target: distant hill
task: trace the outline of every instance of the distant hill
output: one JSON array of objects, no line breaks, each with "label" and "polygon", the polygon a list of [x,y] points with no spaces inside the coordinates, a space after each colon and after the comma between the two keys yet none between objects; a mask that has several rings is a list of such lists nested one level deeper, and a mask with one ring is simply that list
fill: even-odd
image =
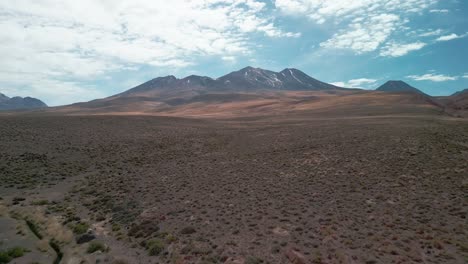
[{"label": "distant hill", "polygon": [[442,101],[443,101],[446,111],[452,114],[453,115],[463,117],[468,117],[468,89],[464,89],[451,95],[451,96],[444,97]]},{"label": "distant hill", "polygon": [[48,106],[45,103],[38,99],[29,97],[14,97],[10,98],[5,95],[0,93],[0,111],[9,110],[31,109],[44,108]]},{"label": "distant hill", "polygon": [[466,95],[464,94],[468,95],[468,88],[457,92],[456,92],[450,96],[454,97],[462,95]]},{"label": "distant hill", "polygon": [[397,92],[411,92],[421,94],[426,94],[424,93],[418,89],[410,85],[403,81],[399,80],[396,81],[392,80],[393,81],[388,81],[375,90],[379,91],[399,93]]}]

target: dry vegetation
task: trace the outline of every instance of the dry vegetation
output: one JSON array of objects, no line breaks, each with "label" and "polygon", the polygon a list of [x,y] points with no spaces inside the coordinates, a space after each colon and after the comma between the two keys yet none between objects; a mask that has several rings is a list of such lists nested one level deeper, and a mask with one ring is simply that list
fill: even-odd
[{"label": "dry vegetation", "polygon": [[[412,116],[364,117],[343,118],[338,116],[317,118],[309,115],[291,115],[280,118],[242,118],[234,120],[210,120],[133,116],[66,117],[62,116],[0,117],[0,194],[2,202],[0,221],[6,219],[24,227],[16,236],[30,239],[24,258],[32,254],[53,253],[53,249],[41,240],[55,241],[64,254],[63,258],[89,262],[103,261],[118,263],[439,263],[466,263],[468,259],[468,121],[436,115]],[[44,238],[36,240],[25,224],[28,219],[33,221]],[[17,246],[0,244],[1,250]]]}]

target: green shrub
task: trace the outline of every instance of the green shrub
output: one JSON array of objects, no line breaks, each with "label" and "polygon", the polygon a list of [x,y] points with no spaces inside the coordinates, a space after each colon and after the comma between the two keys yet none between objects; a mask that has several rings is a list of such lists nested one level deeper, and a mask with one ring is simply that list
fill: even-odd
[{"label": "green shrub", "polygon": [[166,236],[166,240],[168,243],[172,243],[177,241],[177,237],[173,236],[175,235],[169,234]]},{"label": "green shrub", "polygon": [[20,247],[15,247],[4,251],[0,251],[0,264],[4,264],[8,263],[12,260],[16,258],[22,257],[28,250],[24,248]]},{"label": "green shrub", "polygon": [[120,230],[121,229],[119,225],[115,223],[113,224],[112,225],[112,231],[116,232]]},{"label": "green shrub", "polygon": [[49,201],[44,199],[45,200],[40,200],[34,201],[30,204],[34,205],[39,206],[47,205],[49,202]]},{"label": "green shrub", "polygon": [[90,227],[88,223],[83,222],[79,222],[81,223],[76,224],[73,229],[73,231],[75,234],[80,235],[86,233]]},{"label": "green shrub", "polygon": [[146,243],[146,249],[147,249],[150,256],[156,256],[163,252],[165,248],[164,242],[158,239],[153,239],[147,242]]},{"label": "green shrub", "polygon": [[97,251],[105,252],[107,248],[106,247],[103,243],[95,241],[89,244],[87,251],[87,253],[93,253]]}]

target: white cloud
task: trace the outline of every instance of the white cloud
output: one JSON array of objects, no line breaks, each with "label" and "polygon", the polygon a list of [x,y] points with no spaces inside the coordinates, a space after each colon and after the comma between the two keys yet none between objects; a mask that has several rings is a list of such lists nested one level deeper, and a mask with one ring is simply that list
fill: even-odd
[{"label": "white cloud", "polygon": [[328,20],[343,19],[349,18],[362,17],[368,14],[373,14],[393,12],[398,11],[408,13],[413,13],[420,12],[437,2],[437,0],[392,0],[388,1],[376,0],[355,0],[351,1],[343,0],[275,0],[275,6],[286,14],[295,15],[305,15],[318,23],[322,23]]},{"label": "white cloud", "polygon": [[328,40],[320,44],[321,47],[332,49],[350,49],[359,54],[376,50],[381,44],[386,41],[389,36],[400,24],[400,19],[397,15],[389,14],[381,14],[376,16],[368,17],[365,22],[357,21],[351,24],[350,27],[335,34]]},{"label": "white cloud", "polygon": [[357,79],[354,79],[350,80],[347,82],[335,82],[331,84],[341,87],[357,88],[361,88],[365,87],[366,88],[376,83],[377,81],[376,79],[361,78]]},{"label": "white cloud", "polygon": [[440,29],[436,29],[438,30],[433,30],[427,31],[423,33],[420,33],[419,36],[422,37],[438,36],[438,35],[442,34],[443,31]]},{"label": "white cloud", "polygon": [[453,81],[458,79],[458,76],[450,76],[441,74],[437,74],[429,73],[430,74],[418,75],[413,75],[407,76],[407,77],[416,81],[431,81],[436,82]]},{"label": "white cloud", "polygon": [[55,80],[50,78],[45,74],[41,74],[29,72],[0,72],[0,83],[7,83],[11,86],[2,87],[2,92],[12,96],[20,96],[24,97],[33,95],[39,98],[50,98],[46,103],[49,105],[55,105],[68,104],[80,101],[86,101],[105,96],[96,87],[72,81],[62,80]]},{"label": "white cloud", "polygon": [[322,24],[329,21],[334,23],[335,26],[340,26],[341,30],[334,34],[327,40],[320,44],[321,47],[329,49],[347,49],[359,54],[375,51],[388,41],[392,35],[408,29],[404,25],[409,21],[408,17],[413,14],[418,14],[439,1],[437,0],[392,0],[388,1],[376,0],[355,0],[351,1],[339,0],[275,0],[275,6],[285,14],[292,16],[304,16],[318,24]]},{"label": "white cloud", "polygon": [[439,42],[445,41],[449,41],[452,40],[466,37],[468,34],[468,33],[463,35],[458,35],[454,33],[451,34],[442,36],[441,36],[435,40]]},{"label": "white cloud", "polygon": [[463,76],[463,78],[468,79],[468,73],[465,73]]},{"label": "white cloud", "polygon": [[432,9],[428,12],[433,13],[445,13],[443,14],[449,13],[449,10],[445,9]]},{"label": "white cloud", "polygon": [[421,49],[426,46],[426,43],[421,42],[409,43],[405,44],[392,42],[384,46],[380,52],[380,56],[385,57],[400,57],[405,55],[413,51],[416,51]]},{"label": "white cloud", "polygon": [[[197,58],[207,56],[230,57],[250,54],[255,47],[250,41],[252,34],[260,34],[269,37],[297,37],[301,34],[283,31],[274,24],[273,18],[266,13],[266,4],[258,0],[173,0],[169,1],[121,0],[117,1],[97,0],[16,0],[14,1],[0,1],[0,57],[1,86],[22,91],[15,83],[17,76],[25,72],[42,79],[27,79],[31,81],[21,85],[31,87],[44,80],[54,83],[57,95],[70,95],[70,91],[75,91],[77,99],[82,93],[89,94],[89,89],[78,88],[86,85],[80,80],[99,78],[109,73],[145,65],[157,67],[168,67],[179,68],[194,64]],[[57,84],[63,82],[63,89]]]},{"label": "white cloud", "polygon": [[232,56],[223,56],[220,58],[224,61],[229,62],[235,62],[237,60],[236,57]]}]

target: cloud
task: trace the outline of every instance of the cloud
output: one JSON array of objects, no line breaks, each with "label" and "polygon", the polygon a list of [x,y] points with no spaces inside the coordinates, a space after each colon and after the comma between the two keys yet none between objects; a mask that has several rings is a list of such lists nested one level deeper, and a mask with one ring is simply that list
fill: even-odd
[{"label": "cloud", "polygon": [[[0,72],[4,73],[0,85],[4,87],[16,88],[20,93],[23,86],[32,86],[44,80],[52,82],[57,94],[80,98],[86,95],[92,87],[82,88],[87,84],[82,80],[93,80],[101,78],[107,74],[142,66],[180,68],[195,64],[197,58],[211,56],[220,58],[250,55],[257,46],[250,40],[255,36],[263,36],[269,38],[285,38],[300,37],[299,33],[284,31],[276,26],[273,18],[267,12],[265,2],[257,0],[187,0],[155,1],[133,0],[105,1],[90,0],[72,1],[50,0],[18,0],[16,1],[0,1],[0,42],[2,46],[0,50]],[[31,81],[20,86],[15,83],[17,76],[24,77],[23,72],[42,79],[26,79]],[[63,89],[57,84],[63,83]],[[75,95],[70,94],[75,90]]]},{"label": "cloud", "polygon": [[437,74],[429,73],[430,74],[418,75],[411,75],[406,77],[417,81],[429,81],[436,82],[453,81],[458,79],[458,76],[450,76],[441,74]]},{"label": "cloud", "polygon": [[436,29],[438,30],[425,31],[427,32],[421,33],[419,35],[420,37],[424,37],[437,36],[441,34],[442,34],[443,31],[440,29]]},{"label": "cloud", "polygon": [[351,1],[335,0],[276,0],[275,5],[278,9],[287,14],[292,15],[305,15],[317,23],[323,23],[328,20],[345,19],[349,18],[364,17],[368,14],[374,15],[375,14],[393,12],[416,13],[421,12],[438,1],[436,0],[393,0],[389,1],[375,0],[355,0]]},{"label": "cloud", "polygon": [[390,43],[383,47],[380,53],[380,56],[385,57],[400,57],[405,55],[413,51],[416,51],[421,49],[426,46],[426,43],[421,42],[409,43],[405,44],[401,43],[397,43],[393,42],[394,43]]},{"label": "cloud", "polygon": [[445,13],[443,14],[449,13],[449,10],[445,9],[432,9],[428,11],[431,13]]},{"label": "cloud", "polygon": [[9,86],[2,87],[2,92],[12,96],[20,96],[24,97],[32,95],[40,99],[45,98],[49,98],[46,103],[50,106],[73,103],[79,101],[89,101],[89,100],[105,96],[102,92],[92,85],[85,84],[66,80],[55,80],[50,78],[46,75],[42,74],[27,72],[0,72],[0,83],[8,83]]},{"label": "cloud", "polygon": [[358,54],[374,51],[384,42],[386,41],[389,36],[400,24],[400,19],[397,15],[387,14],[382,14],[370,17],[364,22],[360,20],[355,20],[355,22],[350,25],[350,27],[335,34],[328,40],[320,44],[321,47],[332,49],[350,49],[354,51]]},{"label": "cloud", "polygon": [[229,62],[236,62],[237,58],[236,60],[236,57],[232,56],[223,56],[220,58],[224,61]]},{"label": "cloud", "polygon": [[358,79],[353,79],[346,82],[335,82],[330,84],[332,84],[341,87],[358,88],[367,87],[376,83],[377,81],[376,79],[360,78]]},{"label": "cloud", "polygon": [[441,36],[435,40],[439,42],[448,41],[452,40],[466,37],[468,34],[468,33],[463,35],[458,35],[454,33],[451,34],[442,36]]},{"label": "cloud", "polygon": [[462,78],[468,79],[468,73],[465,73]]},{"label": "cloud", "polygon": [[393,0],[389,1],[373,0],[355,0],[351,1],[333,0],[275,0],[275,6],[284,14],[290,16],[301,16],[306,17],[317,24],[323,24],[326,22],[332,22],[335,26],[339,26],[341,29],[327,40],[321,43],[320,46],[327,49],[341,49],[350,50],[357,54],[361,54],[371,52],[379,49],[383,44],[387,43],[391,36],[408,29],[404,25],[409,22],[409,16],[420,13],[439,1],[437,0]]}]

